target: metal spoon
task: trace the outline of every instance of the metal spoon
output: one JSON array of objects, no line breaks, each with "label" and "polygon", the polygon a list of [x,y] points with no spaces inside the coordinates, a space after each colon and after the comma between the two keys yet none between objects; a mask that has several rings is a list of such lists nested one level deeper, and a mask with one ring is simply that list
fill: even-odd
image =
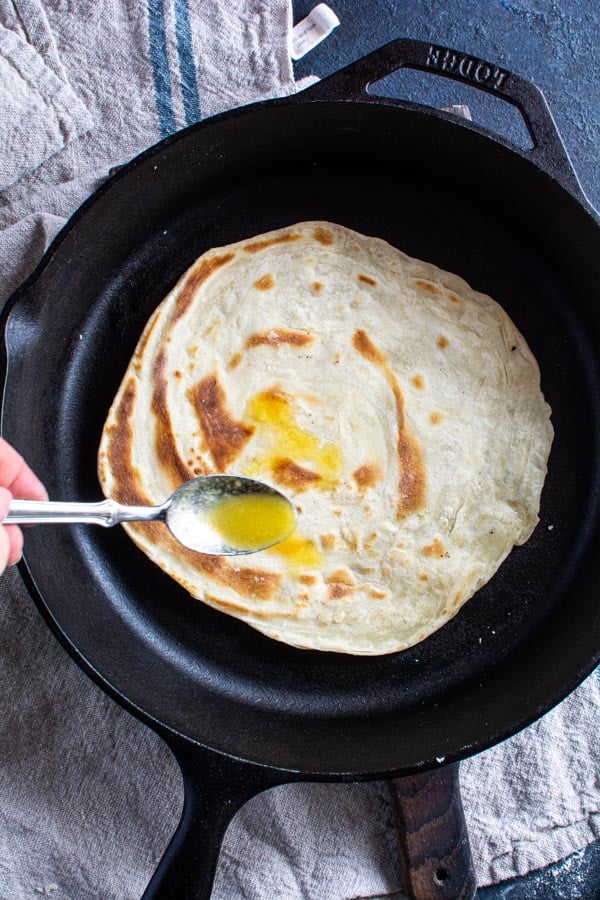
[{"label": "metal spoon", "polygon": [[[161,506],[134,506],[122,505],[111,499],[96,503],[62,502],[45,502],[13,499],[3,524],[93,524],[109,527],[125,522],[158,520],[165,522],[173,535],[181,544],[193,550],[210,555],[237,555],[255,552],[278,543],[291,535],[296,526],[296,511],[289,499],[273,488],[259,481],[234,475],[207,475],[193,479],[183,484]],[[228,543],[211,522],[211,513],[226,498],[241,498],[249,495],[265,495],[282,500],[290,506],[289,527],[286,532],[250,549]]]}]

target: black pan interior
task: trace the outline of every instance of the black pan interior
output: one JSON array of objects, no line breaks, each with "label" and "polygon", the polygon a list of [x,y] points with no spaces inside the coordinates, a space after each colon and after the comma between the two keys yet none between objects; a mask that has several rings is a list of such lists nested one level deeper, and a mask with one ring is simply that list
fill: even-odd
[{"label": "black pan interior", "polygon": [[200,125],[157,147],[113,179],[80,214],[16,302],[7,325],[8,373],[2,428],[43,476],[54,499],[99,499],[95,456],[104,419],[146,319],[181,273],[203,250],[306,219],[330,220],[386,239],[406,252],[457,273],[501,303],[525,335],[541,366],[543,390],[553,410],[555,437],[538,528],[526,546],[516,548],[491,582],[444,628],[413,649],[384,657],[368,658],[300,651],[271,640],[195,601],[144,557],[122,531],[74,527],[36,529],[27,536],[26,566],[40,604],[76,656],[103,685],[146,718],[215,749],[268,765],[317,775],[356,776],[405,771],[466,755],[514,732],[563,697],[592,668],[598,645],[598,461],[600,321],[596,302],[600,271],[597,223],[566,192],[514,152],[470,130],[419,110],[376,104],[287,102],[268,103]]}]

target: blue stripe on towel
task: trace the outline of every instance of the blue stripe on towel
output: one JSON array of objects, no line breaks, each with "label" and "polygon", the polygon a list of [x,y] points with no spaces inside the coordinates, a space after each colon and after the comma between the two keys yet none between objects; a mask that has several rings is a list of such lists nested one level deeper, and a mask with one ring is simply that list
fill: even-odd
[{"label": "blue stripe on towel", "polygon": [[163,0],[147,0],[149,41],[149,53],[153,71],[156,103],[160,132],[162,139],[177,130],[173,108],[170,74],[167,53]]},{"label": "blue stripe on towel", "polygon": [[200,120],[201,114],[197,84],[189,13],[188,0],[174,0],[174,7],[177,45],[182,93],[187,125],[191,125]]}]

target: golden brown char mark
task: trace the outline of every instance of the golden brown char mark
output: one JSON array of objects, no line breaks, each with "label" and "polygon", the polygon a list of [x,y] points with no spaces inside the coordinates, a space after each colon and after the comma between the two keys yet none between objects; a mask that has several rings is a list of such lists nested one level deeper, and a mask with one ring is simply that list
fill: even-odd
[{"label": "golden brown char mark", "polygon": [[175,324],[187,311],[194,299],[195,294],[198,289],[214,272],[234,259],[236,253],[230,252],[225,254],[217,255],[202,259],[191,268],[185,280],[170,317],[169,323],[170,327]]},{"label": "golden brown char mark", "polygon": [[415,279],[415,285],[425,291],[435,296],[442,296],[454,303],[460,303],[461,301],[459,297],[453,292],[449,290],[441,288],[441,287],[433,282],[422,279]]},{"label": "golden brown char mark", "polygon": [[168,408],[167,395],[166,350],[162,348],[158,354],[154,363],[152,377],[153,390],[151,401],[151,409],[155,417],[155,448],[158,461],[169,482],[174,489],[193,477],[193,472],[179,455],[173,432],[172,422]]},{"label": "golden brown char mark", "polygon": [[441,541],[436,537],[430,544],[423,547],[422,550],[423,555],[432,558],[442,558],[448,555],[446,549]]},{"label": "golden brown char mark", "polygon": [[260,278],[254,283],[254,287],[259,290],[264,291],[270,290],[274,287],[275,283],[275,279],[271,273],[267,273]]},{"label": "golden brown char mark", "polygon": [[319,474],[307,469],[288,458],[281,458],[276,461],[272,467],[273,476],[279,485],[302,492],[316,485],[323,478]]},{"label": "golden brown char mark", "polygon": [[353,346],[362,356],[374,364],[382,368],[387,369],[387,358],[375,345],[371,340],[366,332],[362,329],[357,329],[353,336]]},{"label": "golden brown char mark", "polygon": [[353,477],[360,491],[363,491],[370,487],[374,486],[378,480],[380,480],[382,476],[381,468],[376,463],[365,463],[356,469],[353,473]]},{"label": "golden brown char mark", "polygon": [[314,230],[313,234],[313,238],[323,245],[328,247],[334,243],[334,236],[332,232],[328,229],[319,226]]},{"label": "golden brown char mark", "polygon": [[213,374],[205,377],[195,386],[188,390],[187,395],[193,406],[201,426],[204,438],[218,470],[223,471],[237,458],[246,444],[254,433],[254,428],[234,419],[228,409],[225,391],[219,381],[217,375]]},{"label": "golden brown char mark", "polygon": [[281,328],[275,328],[268,331],[262,332],[255,332],[246,339],[245,346],[248,349],[264,345],[275,347],[285,344],[297,347],[304,347],[314,342],[314,335],[308,334],[304,332],[289,330]]},{"label": "golden brown char mark", "polygon": [[294,232],[288,232],[280,236],[253,242],[247,245],[243,248],[245,252],[253,254],[257,253],[270,247],[275,245],[293,242],[302,238],[301,234]]},{"label": "golden brown char mark", "polygon": [[135,378],[130,377],[122,393],[114,415],[114,422],[107,430],[108,437],[107,464],[113,476],[112,498],[121,503],[137,505],[151,505],[151,502],[142,490],[139,473],[133,464],[133,414],[137,393],[137,383]]},{"label": "golden brown char mark", "polygon": [[401,519],[411,513],[423,508],[425,504],[426,488],[426,475],[423,457],[419,444],[406,427],[404,407],[404,398],[394,373],[391,369],[384,353],[379,350],[364,330],[358,328],[353,337],[353,346],[365,358],[382,370],[394,395],[396,406],[398,429],[397,451],[399,462],[399,481],[398,485],[399,499],[396,518]]},{"label": "golden brown char mark", "polygon": [[360,273],[356,276],[358,281],[371,286],[376,286],[378,281],[366,275]]}]

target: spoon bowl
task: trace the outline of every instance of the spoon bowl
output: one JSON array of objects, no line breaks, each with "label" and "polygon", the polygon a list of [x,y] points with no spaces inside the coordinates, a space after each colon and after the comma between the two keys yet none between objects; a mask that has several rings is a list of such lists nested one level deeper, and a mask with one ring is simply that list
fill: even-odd
[{"label": "spoon bowl", "polygon": [[183,484],[160,506],[138,506],[124,505],[110,499],[97,503],[13,500],[4,520],[4,524],[94,524],[109,527],[126,522],[163,520],[173,535],[183,546],[204,554],[233,556],[257,552],[283,541],[294,532],[297,520],[296,510],[291,501],[276,489],[260,481],[236,475],[217,475],[198,476]]},{"label": "spoon bowl", "polygon": [[295,507],[282,493],[262,482],[248,478],[226,475],[210,475],[197,477],[178,488],[165,505],[164,520],[174,536],[187,548],[214,555],[239,555],[266,549],[289,537],[295,529],[297,520]]}]

